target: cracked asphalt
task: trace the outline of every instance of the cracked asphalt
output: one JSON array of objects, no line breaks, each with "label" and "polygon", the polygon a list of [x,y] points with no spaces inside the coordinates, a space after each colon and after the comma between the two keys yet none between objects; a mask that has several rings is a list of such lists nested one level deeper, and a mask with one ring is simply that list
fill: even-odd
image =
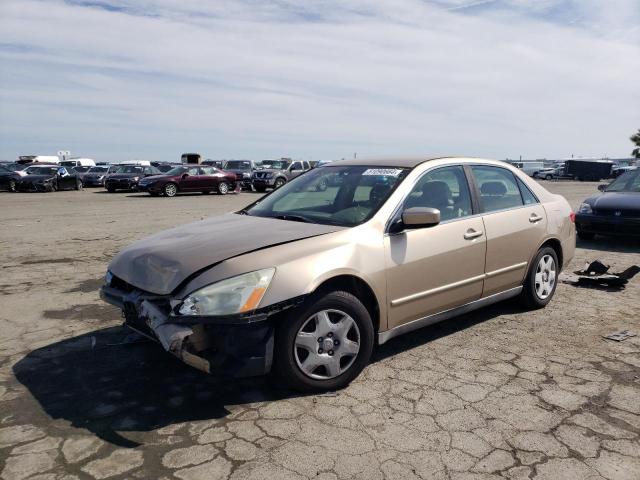
[{"label": "cracked asphalt", "polygon": [[[346,390],[324,395],[300,395],[274,388],[264,377],[239,381],[209,377],[182,364],[153,343],[142,341],[121,328],[120,312],[99,300],[98,289],[110,257],[132,241],[170,226],[237,209],[256,198],[255,194],[153,198],[137,194],[107,194],[97,190],[43,194],[1,194],[3,210],[0,226],[0,474],[1,480],[144,479],[396,479],[640,479],[640,335],[619,343],[602,339],[602,335],[625,328],[640,333],[640,276],[620,292],[559,285],[554,299],[545,310],[525,312],[514,302],[503,303],[397,338],[376,350],[372,363]],[[580,269],[586,261],[600,259],[620,270],[640,261],[639,242],[601,239],[580,243],[570,270]],[[597,187],[594,183],[544,182],[550,190],[565,195],[574,207]]]}]

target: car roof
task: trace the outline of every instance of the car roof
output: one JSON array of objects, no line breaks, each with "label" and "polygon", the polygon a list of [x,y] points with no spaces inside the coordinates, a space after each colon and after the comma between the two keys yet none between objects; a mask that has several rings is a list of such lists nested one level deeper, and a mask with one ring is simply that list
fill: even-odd
[{"label": "car roof", "polygon": [[422,156],[397,156],[375,157],[367,157],[352,159],[332,161],[328,166],[371,166],[392,167],[413,168],[425,162],[438,159],[468,158],[470,157],[460,157],[448,155],[426,155]]}]

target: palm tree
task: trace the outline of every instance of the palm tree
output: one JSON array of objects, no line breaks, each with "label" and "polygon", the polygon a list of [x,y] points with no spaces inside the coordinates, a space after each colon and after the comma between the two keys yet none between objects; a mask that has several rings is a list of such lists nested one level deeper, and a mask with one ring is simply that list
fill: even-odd
[{"label": "palm tree", "polygon": [[631,154],[636,158],[640,158],[640,130],[639,128],[637,132],[629,138],[636,146],[636,147],[632,152]]}]

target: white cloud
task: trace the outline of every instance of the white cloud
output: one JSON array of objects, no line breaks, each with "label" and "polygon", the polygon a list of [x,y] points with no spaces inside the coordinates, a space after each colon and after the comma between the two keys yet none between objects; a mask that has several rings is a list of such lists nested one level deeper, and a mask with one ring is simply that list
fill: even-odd
[{"label": "white cloud", "polygon": [[429,152],[470,154],[502,158],[506,156],[627,155],[631,145],[626,138],[640,126],[640,92],[636,87],[640,72],[639,12],[635,1],[614,0],[615,12],[594,1],[545,0],[532,7],[521,0],[487,2],[472,8],[452,8],[479,2],[454,0],[424,2],[416,0],[274,1],[92,1],[90,6],[77,2],[5,0],[0,7],[0,159],[28,153],[50,153],[62,148],[103,159],[143,158],[175,160],[182,151],[199,151],[211,158],[238,157],[261,158],[284,155],[318,158],[338,158],[352,155]]}]

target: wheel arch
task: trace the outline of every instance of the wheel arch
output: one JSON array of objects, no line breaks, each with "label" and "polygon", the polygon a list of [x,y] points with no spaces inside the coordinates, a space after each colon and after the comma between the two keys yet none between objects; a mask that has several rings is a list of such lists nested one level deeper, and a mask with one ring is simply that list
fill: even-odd
[{"label": "wheel arch", "polygon": [[349,292],[358,298],[368,310],[373,322],[374,330],[377,334],[380,328],[380,306],[375,292],[367,282],[358,276],[350,274],[340,274],[324,280],[313,290],[313,293],[338,290]]},{"label": "wheel arch", "polygon": [[555,251],[558,258],[558,267],[560,271],[564,263],[564,259],[562,245],[559,239],[555,238],[548,238],[541,244],[536,252],[543,248],[547,247],[551,247]]}]

